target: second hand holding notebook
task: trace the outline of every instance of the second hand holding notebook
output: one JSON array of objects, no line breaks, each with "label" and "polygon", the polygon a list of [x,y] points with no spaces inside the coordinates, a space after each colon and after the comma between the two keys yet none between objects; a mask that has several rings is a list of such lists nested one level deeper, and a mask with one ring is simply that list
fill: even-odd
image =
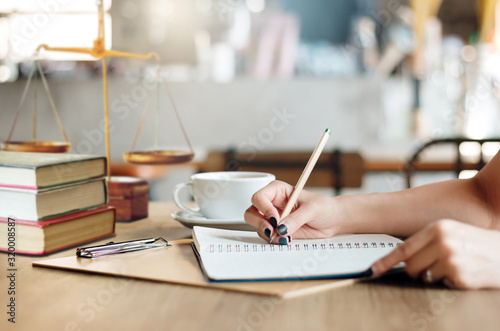
[{"label": "second hand holding notebook", "polygon": [[207,278],[212,282],[227,281],[285,280],[364,277],[371,276],[370,268],[373,263],[394,249],[399,244],[403,242],[399,239],[385,234],[362,234],[338,235],[328,239],[296,240],[288,245],[270,245],[262,240],[255,232],[217,229],[194,226],[193,231],[193,249]]}]

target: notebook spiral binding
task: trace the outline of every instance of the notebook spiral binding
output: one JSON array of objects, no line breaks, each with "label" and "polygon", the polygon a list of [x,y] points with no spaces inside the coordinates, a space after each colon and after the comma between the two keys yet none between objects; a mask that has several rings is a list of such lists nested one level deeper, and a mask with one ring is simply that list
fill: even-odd
[{"label": "notebook spiral binding", "polygon": [[233,245],[229,244],[225,245],[219,244],[209,244],[209,253],[226,252],[260,252],[283,251],[320,250],[334,250],[336,249],[341,250],[345,249],[350,250],[350,249],[383,248],[393,248],[398,246],[402,243],[368,242],[357,243],[359,242],[352,243],[348,242],[349,243],[331,243],[327,244],[323,243],[319,244],[300,244],[280,245],[258,244],[239,244]]}]

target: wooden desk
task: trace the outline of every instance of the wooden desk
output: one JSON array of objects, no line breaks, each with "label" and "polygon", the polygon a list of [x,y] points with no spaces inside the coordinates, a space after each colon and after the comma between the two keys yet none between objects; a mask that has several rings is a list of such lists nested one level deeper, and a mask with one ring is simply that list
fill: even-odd
[{"label": "wooden desk", "polygon": [[[500,323],[500,291],[455,291],[432,287],[425,287],[420,283],[409,281],[403,278],[380,280],[287,300],[280,300],[269,297],[137,280],[41,268],[30,266],[33,261],[48,257],[16,257],[17,272],[16,287],[17,313],[15,326],[7,322],[6,310],[8,282],[5,276],[7,255],[0,254],[2,273],[0,285],[2,311],[0,321],[0,330],[265,330],[353,330],[357,329],[374,330],[498,330]],[[132,223],[117,223],[117,235],[113,240],[118,241],[155,236],[161,236],[169,240],[184,238],[190,236],[190,231],[171,219],[170,215],[174,205],[167,203],[151,203],[150,218]],[[49,256],[50,258],[74,255],[72,249]]]}]

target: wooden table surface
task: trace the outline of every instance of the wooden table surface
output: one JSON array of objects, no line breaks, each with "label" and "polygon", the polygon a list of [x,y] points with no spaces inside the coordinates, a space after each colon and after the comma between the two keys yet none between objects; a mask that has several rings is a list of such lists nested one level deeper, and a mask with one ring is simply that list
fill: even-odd
[{"label": "wooden table surface", "polygon": [[[440,287],[426,287],[421,283],[402,276],[394,276],[292,299],[282,299],[217,290],[122,278],[34,267],[31,262],[48,257],[16,256],[17,277],[16,282],[16,325],[8,323],[7,306],[8,302],[7,255],[1,254],[2,277],[0,281],[1,305],[0,330],[288,330],[430,330],[500,330],[500,291],[460,291],[444,289]],[[114,241],[161,236],[169,240],[190,237],[190,230],[173,221],[169,214],[175,209],[171,203],[150,203],[150,218],[130,223],[118,223]],[[71,249],[49,256],[48,258],[71,256],[75,251]]]}]

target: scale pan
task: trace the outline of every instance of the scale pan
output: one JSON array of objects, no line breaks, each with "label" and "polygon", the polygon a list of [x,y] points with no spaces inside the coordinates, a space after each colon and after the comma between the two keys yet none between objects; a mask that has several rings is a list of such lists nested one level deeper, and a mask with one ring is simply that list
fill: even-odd
[{"label": "scale pan", "polygon": [[194,153],[190,151],[172,150],[160,150],[156,151],[148,151],[130,152],[123,155],[125,161],[130,163],[141,164],[175,164],[188,162],[192,160],[194,156]]},{"label": "scale pan", "polygon": [[65,153],[69,151],[71,147],[71,143],[69,142],[32,141],[8,141],[1,144],[2,150],[6,151],[27,152],[53,153]]}]

